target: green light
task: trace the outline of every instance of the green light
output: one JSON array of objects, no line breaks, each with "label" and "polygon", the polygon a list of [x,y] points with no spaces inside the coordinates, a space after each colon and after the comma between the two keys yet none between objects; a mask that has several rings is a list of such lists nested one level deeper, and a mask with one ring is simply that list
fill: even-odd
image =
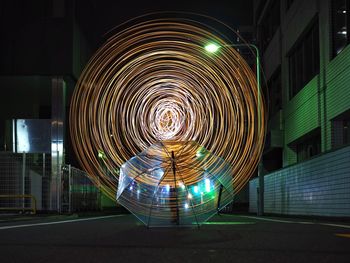
[{"label": "green light", "polygon": [[208,52],[213,53],[217,52],[220,46],[217,45],[213,43],[209,44],[205,46],[205,50]]},{"label": "green light", "polygon": [[103,151],[98,151],[98,158],[102,159],[106,156],[105,155]]},{"label": "green light", "polygon": [[205,222],[202,224],[209,225],[238,225],[251,224],[255,224],[255,222],[234,222],[230,221],[232,222],[222,221],[224,222]]},{"label": "green light", "polygon": [[198,158],[202,157],[203,154],[200,148],[196,153],[196,157]]}]

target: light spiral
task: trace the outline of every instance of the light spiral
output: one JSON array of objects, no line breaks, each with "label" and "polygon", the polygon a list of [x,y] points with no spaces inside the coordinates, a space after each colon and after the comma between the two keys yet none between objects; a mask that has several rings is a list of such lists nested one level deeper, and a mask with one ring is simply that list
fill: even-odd
[{"label": "light spiral", "polygon": [[[249,66],[236,50],[210,28],[193,20],[176,18],[165,18],[140,22],[117,33],[108,39],[89,61],[78,82],[71,101],[70,118],[70,130],[74,149],[82,166],[109,197],[115,197],[119,168],[123,163],[158,141],[172,140],[177,141],[195,141],[232,165],[232,182],[237,193],[249,179],[256,168],[263,146],[265,127],[264,106],[263,99],[258,89],[255,75]],[[212,54],[205,51],[203,47],[210,41],[222,46],[218,53]]]}]

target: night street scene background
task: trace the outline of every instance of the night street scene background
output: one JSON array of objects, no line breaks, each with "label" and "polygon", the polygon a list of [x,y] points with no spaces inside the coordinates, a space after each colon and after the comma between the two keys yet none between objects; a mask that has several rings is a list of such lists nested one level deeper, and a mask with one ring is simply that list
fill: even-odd
[{"label": "night street scene background", "polygon": [[350,0],[288,0],[206,1],[4,0],[0,2],[0,89],[0,262],[319,262],[350,262],[350,34]]}]

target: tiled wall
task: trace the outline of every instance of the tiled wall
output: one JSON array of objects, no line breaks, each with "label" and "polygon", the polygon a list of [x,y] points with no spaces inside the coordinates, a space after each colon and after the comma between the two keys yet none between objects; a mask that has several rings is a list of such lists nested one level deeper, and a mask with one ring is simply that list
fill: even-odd
[{"label": "tiled wall", "polygon": [[[291,166],[272,173],[264,177],[265,186],[264,197],[264,209],[265,213],[300,215],[314,215],[323,216],[350,217],[350,145],[338,150],[327,153],[302,163]],[[250,194],[249,192],[250,212],[256,212],[257,204],[257,192],[258,180],[257,178],[250,181],[249,186]]]},{"label": "tiled wall", "polygon": [[325,115],[325,119],[326,123],[323,124],[325,127],[323,134],[325,135],[326,150],[331,149],[332,145],[332,132],[337,132],[332,130],[331,124],[331,120],[340,114],[350,109],[350,72],[349,68],[350,60],[350,45],[349,45],[327,65],[326,72],[326,79],[327,87],[325,91],[326,110]]}]

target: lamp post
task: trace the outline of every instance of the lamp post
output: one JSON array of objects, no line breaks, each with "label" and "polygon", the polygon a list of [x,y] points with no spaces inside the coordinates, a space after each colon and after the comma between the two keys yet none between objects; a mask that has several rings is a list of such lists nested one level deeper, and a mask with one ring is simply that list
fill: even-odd
[{"label": "lamp post", "polygon": [[[260,73],[260,57],[259,50],[257,46],[253,44],[228,44],[220,46],[214,43],[210,43],[212,44],[209,44],[204,47],[206,51],[210,53],[214,53],[218,51],[221,47],[248,47],[253,48],[256,54],[256,71],[258,98],[258,111],[260,108],[260,96],[261,92]],[[258,179],[259,185],[257,193],[258,197],[258,201],[257,214],[258,216],[262,216],[264,212],[264,180],[262,172],[263,167],[261,157],[259,162],[258,169]],[[258,129],[260,133],[261,123],[260,114],[258,114]]]}]

